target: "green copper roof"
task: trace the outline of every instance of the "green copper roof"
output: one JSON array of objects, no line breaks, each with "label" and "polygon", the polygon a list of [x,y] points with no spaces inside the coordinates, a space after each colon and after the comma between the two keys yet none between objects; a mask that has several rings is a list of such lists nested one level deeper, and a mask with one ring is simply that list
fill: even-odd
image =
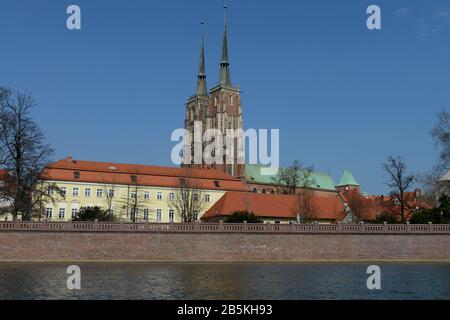
[{"label": "green copper roof", "polygon": [[[261,175],[261,168],[264,166],[252,164],[245,164],[245,180],[248,182],[258,183],[265,184],[273,184],[273,177],[276,173],[276,169],[269,169],[274,172],[270,175]],[[332,178],[329,174],[321,172],[314,171],[312,174],[312,179],[314,183],[310,187],[320,189],[331,191],[336,191],[334,182]]]},{"label": "green copper roof", "polygon": [[336,186],[359,186],[358,182],[355,179],[350,171],[346,169],[343,174],[339,182]]}]

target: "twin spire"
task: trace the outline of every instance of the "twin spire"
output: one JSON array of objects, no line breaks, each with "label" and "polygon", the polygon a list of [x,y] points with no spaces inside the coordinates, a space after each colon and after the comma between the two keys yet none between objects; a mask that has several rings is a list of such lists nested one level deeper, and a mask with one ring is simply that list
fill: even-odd
[{"label": "twin spire", "polygon": [[[231,86],[231,81],[229,64],[228,51],[227,31],[226,10],[228,6],[224,5],[224,28],[222,48],[222,56],[220,64],[220,68],[219,81],[220,85]],[[197,78],[197,96],[208,96],[207,90],[206,75],[205,67],[204,40],[204,35],[202,31],[201,41],[200,54],[199,72]],[[202,20],[201,25],[205,24]]]}]

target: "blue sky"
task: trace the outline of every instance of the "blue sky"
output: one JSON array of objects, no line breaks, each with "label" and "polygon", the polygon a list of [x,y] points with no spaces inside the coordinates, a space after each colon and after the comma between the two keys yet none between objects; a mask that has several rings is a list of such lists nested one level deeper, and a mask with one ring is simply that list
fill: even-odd
[{"label": "blue sky", "polygon": [[[413,173],[428,170],[435,163],[437,151],[429,134],[439,110],[450,108],[450,4],[448,0],[421,1],[417,0],[293,1],[229,0],[229,43],[232,82],[241,85],[245,128],[280,128],[281,163],[286,166],[296,159],[331,173],[336,183],[344,169],[349,168],[368,193],[388,193],[380,163],[389,155],[403,155]],[[70,155],[77,159],[147,164],[170,165],[171,131],[183,126],[185,99],[195,92],[201,19],[205,20],[207,79],[209,88],[217,83],[223,20],[222,1],[212,0],[95,1],[79,0],[2,0],[0,15],[0,84],[31,93],[39,103],[33,114],[56,151],[55,159]],[[382,30],[370,32],[366,27],[366,7],[375,3],[382,8]],[[82,12],[82,31],[66,30],[66,8],[71,4],[80,5]]]}]

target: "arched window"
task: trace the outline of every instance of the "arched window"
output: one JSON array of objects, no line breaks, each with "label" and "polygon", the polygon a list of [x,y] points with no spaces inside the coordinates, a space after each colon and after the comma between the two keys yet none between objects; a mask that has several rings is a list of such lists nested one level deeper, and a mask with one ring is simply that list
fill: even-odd
[{"label": "arched window", "polygon": [[255,193],[257,193],[257,191],[256,187],[254,188],[253,188],[252,192]]}]

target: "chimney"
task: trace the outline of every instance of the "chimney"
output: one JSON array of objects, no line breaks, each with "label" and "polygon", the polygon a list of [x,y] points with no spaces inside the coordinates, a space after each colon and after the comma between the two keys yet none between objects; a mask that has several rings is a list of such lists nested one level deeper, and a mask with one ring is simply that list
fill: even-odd
[{"label": "chimney", "polygon": [[416,190],[415,188],[415,197],[416,199],[421,197],[421,189],[417,188]]},{"label": "chimney", "polygon": [[67,156],[65,159],[66,162],[68,163],[72,163],[73,162],[73,158],[71,156]]}]

